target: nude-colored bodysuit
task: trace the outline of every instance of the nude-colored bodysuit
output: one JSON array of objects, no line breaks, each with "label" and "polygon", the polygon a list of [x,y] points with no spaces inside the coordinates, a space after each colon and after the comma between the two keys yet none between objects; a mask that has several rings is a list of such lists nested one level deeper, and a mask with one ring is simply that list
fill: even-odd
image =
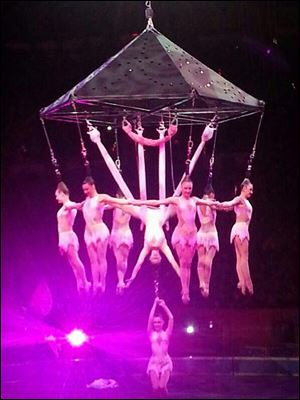
[{"label": "nude-colored bodysuit", "polygon": [[132,247],[133,243],[133,236],[129,224],[131,218],[130,214],[125,212],[120,209],[116,208],[113,212],[113,224],[110,237],[110,246],[117,248],[124,244],[130,248]]},{"label": "nude-colored bodysuit", "polygon": [[166,371],[170,371],[171,372],[173,368],[173,364],[171,359],[168,353],[169,339],[167,332],[163,330],[159,332],[153,331],[150,335],[150,340],[151,344],[152,354],[147,367],[147,373],[150,373],[150,371],[155,371],[158,375]]},{"label": "nude-colored bodysuit", "polygon": [[96,246],[98,241],[103,242],[109,238],[109,229],[103,221],[103,214],[105,205],[101,204],[98,199],[98,195],[91,198],[88,197],[85,201],[83,207],[83,213],[86,224],[84,236],[85,241],[87,246],[92,244]]},{"label": "nude-colored bodysuit", "polygon": [[73,226],[75,218],[77,214],[77,209],[70,210],[66,210],[64,206],[70,206],[75,204],[74,202],[68,201],[57,211],[58,233],[59,241],[58,246],[63,252],[67,252],[70,245],[74,246],[75,250],[78,251],[79,249],[79,242],[77,236],[73,230]]},{"label": "nude-colored bodysuit", "polygon": [[179,198],[179,204],[177,209],[177,213],[178,223],[173,232],[171,242],[174,248],[178,243],[183,247],[189,246],[193,248],[196,244],[197,227],[195,223],[196,209],[196,201],[194,197],[192,197],[188,199]]},{"label": "nude-colored bodysuit", "polygon": [[219,242],[217,230],[215,225],[217,212],[208,206],[204,206],[205,208],[205,215],[203,214],[200,206],[198,206],[197,209],[198,214],[201,225],[199,230],[197,234],[197,247],[202,246],[208,251],[210,247],[215,247],[218,252],[219,250]]},{"label": "nude-colored bodysuit", "polygon": [[236,222],[233,226],[231,231],[230,240],[231,244],[233,241],[235,236],[238,236],[242,242],[245,238],[246,239],[250,240],[249,229],[249,225],[251,220],[252,214],[252,206],[250,202],[246,199],[244,199],[244,204],[240,204],[234,207],[234,210],[236,214]]}]

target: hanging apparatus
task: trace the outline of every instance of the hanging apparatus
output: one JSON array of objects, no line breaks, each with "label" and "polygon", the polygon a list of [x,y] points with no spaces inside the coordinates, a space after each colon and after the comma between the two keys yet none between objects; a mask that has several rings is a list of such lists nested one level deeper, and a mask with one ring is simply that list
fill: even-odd
[{"label": "hanging apparatus", "polygon": [[[190,126],[189,137],[187,145],[187,157],[185,163],[185,172],[186,176],[188,176],[190,175],[190,171],[191,153],[192,149],[194,144],[192,140],[193,122],[192,122]],[[194,89],[191,94],[192,98],[192,108],[194,108],[195,98],[194,93]]]},{"label": "hanging apparatus", "polygon": [[119,151],[118,134],[118,129],[116,123],[115,126],[114,132],[115,136],[115,146],[117,155],[116,158],[115,162],[116,166],[118,169],[120,173],[122,173],[120,157],[119,156]]},{"label": "hanging apparatus", "polygon": [[154,266],[153,274],[154,276],[154,293],[155,297],[159,297],[159,270],[160,264],[158,264]]},{"label": "hanging apparatus", "polygon": [[80,139],[81,149],[81,154],[83,159],[86,172],[86,176],[91,176],[90,162],[89,161],[87,157],[87,150],[86,150],[82,135],[79,121],[77,117],[77,111],[76,107],[75,102],[72,102],[72,106],[74,110],[76,115],[76,119],[78,130],[79,135]]},{"label": "hanging apparatus", "polygon": [[55,157],[54,152],[52,148],[46,128],[43,118],[40,118],[43,128],[46,139],[49,149],[51,160],[52,165],[53,165],[57,180],[58,183],[62,181],[62,178],[57,159]]},{"label": "hanging apparatus", "polygon": [[154,14],[153,10],[151,6],[151,1],[145,1],[146,10],[145,11],[145,16],[148,21],[146,30],[153,29],[154,27],[152,19]]},{"label": "hanging apparatus", "polygon": [[[175,189],[174,169],[173,160],[173,155],[172,138],[169,142],[170,160],[171,177],[172,187],[172,193],[174,193]],[[169,111],[169,127],[171,124],[171,114]],[[175,115],[175,118],[177,118],[177,115]]]},{"label": "hanging apparatus", "polygon": [[257,142],[260,129],[262,120],[264,113],[264,111],[261,112],[261,113],[259,122],[257,130],[253,147],[252,151],[249,157],[248,162],[247,169],[245,175],[246,178],[250,179],[252,171],[252,164],[254,160],[255,156]]},{"label": "hanging apparatus", "polygon": [[218,121],[217,113],[211,122],[210,126],[213,127],[214,131],[214,136],[215,134],[214,140],[212,153],[211,157],[209,161],[209,169],[208,180],[207,184],[208,184],[212,185],[213,173],[213,169],[215,158],[214,159],[215,154],[216,142],[217,137]]}]

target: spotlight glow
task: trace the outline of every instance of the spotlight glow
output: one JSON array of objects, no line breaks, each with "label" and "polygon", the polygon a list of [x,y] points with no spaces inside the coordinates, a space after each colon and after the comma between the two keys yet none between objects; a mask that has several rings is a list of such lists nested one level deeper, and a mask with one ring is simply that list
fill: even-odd
[{"label": "spotlight glow", "polygon": [[209,323],[209,327],[210,329],[213,328],[213,322],[211,320]]},{"label": "spotlight glow", "polygon": [[190,326],[187,326],[186,331],[188,334],[193,334],[194,332],[194,327],[192,325],[188,325]]},{"label": "spotlight glow", "polygon": [[65,336],[67,337],[66,338],[71,345],[71,346],[75,347],[79,347],[83,345],[84,343],[88,341],[88,337],[82,330],[78,329],[75,329]]},{"label": "spotlight glow", "polygon": [[108,131],[111,131],[112,130],[112,126],[110,125],[108,125],[107,128]]}]

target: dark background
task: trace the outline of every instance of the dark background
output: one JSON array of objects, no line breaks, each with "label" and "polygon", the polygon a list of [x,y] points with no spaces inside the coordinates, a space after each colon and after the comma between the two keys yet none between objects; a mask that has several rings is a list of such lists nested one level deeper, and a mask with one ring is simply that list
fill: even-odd
[{"label": "dark background", "polygon": [[[50,104],[118,51],[146,26],[144,1],[48,1],[1,1],[2,21],[2,150],[2,303],[28,308],[37,290],[44,284],[49,288],[53,302],[50,315],[56,322],[73,318],[76,307],[75,282],[69,266],[58,254],[56,224],[57,206],[54,195],[56,182],[38,113],[41,108]],[[222,76],[255,97],[267,102],[253,168],[254,195],[251,201],[254,209],[250,230],[250,266],[255,293],[252,298],[242,298],[237,294],[234,250],[229,243],[230,228],[234,222],[234,213],[220,213],[217,222],[220,239],[220,251],[215,258],[211,282],[211,294],[208,300],[201,298],[198,288],[195,257],[193,264],[190,308],[298,308],[298,110],[298,3],[293,1],[164,2],[151,2],[154,10],[154,26],[164,35],[209,67],[221,72]],[[228,200],[234,196],[234,187],[242,181],[256,133],[258,117],[254,115],[220,126],[216,148],[214,182],[217,199]],[[146,319],[153,297],[153,273],[147,260],[133,286],[121,299],[114,295],[116,276],[114,258],[108,250],[108,290],[97,307],[99,320],[125,323],[139,316]],[[65,181],[71,189],[71,200],[83,200],[81,185],[85,172],[80,153],[80,146],[77,127],[66,123],[53,122],[46,126]],[[184,319],[188,314],[181,304],[179,283],[169,265],[164,261],[161,270],[160,291],[175,312]],[[116,186],[96,147],[84,137],[93,173],[99,192],[115,194]],[[119,131],[120,155],[124,177],[134,194],[138,195],[136,164],[133,144]],[[173,143],[174,172],[176,185],[184,170],[188,132],[183,128]],[[201,196],[207,177],[212,144],[208,143],[193,173],[195,195]],[[148,197],[158,197],[155,152],[146,149],[146,162],[150,163]],[[130,271],[143,244],[138,221],[132,221],[136,244],[130,255],[129,266]],[[74,226],[81,243],[80,254],[90,273],[88,259],[83,240],[83,218],[79,215]],[[102,139],[112,156],[116,157],[113,133],[103,132]],[[195,147],[199,142],[203,127],[193,127]],[[171,180],[168,172],[167,195],[172,193]],[[105,221],[111,227],[111,212],[107,211]],[[171,231],[176,221],[171,220]]]}]

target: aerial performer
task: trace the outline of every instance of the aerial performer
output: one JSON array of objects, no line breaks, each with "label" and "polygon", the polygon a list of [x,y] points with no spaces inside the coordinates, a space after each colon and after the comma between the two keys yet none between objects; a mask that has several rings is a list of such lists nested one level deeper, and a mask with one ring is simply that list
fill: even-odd
[{"label": "aerial performer", "polygon": [[[198,205],[197,211],[201,226],[197,234],[197,246],[198,260],[197,269],[199,280],[199,285],[202,296],[205,297],[209,297],[209,289],[212,267],[213,260],[217,251],[219,251],[219,244],[218,233],[216,227],[216,207],[214,206],[209,207],[204,205]],[[202,199],[205,200],[209,199],[213,201],[215,198],[215,193],[213,188],[209,183],[204,189],[204,193]]]},{"label": "aerial performer", "polygon": [[[123,294],[125,286],[125,282],[124,278],[127,270],[128,262],[128,258],[130,250],[133,244],[133,237],[132,232],[129,225],[131,217],[130,213],[127,213],[120,208],[114,208],[113,213],[113,223],[109,243],[113,250],[116,260],[117,274],[118,280],[116,292],[118,294]],[[121,191],[117,191],[116,198],[125,198]]]},{"label": "aerial performer", "polygon": [[161,260],[160,251],[164,254],[179,277],[180,273],[179,267],[168,245],[163,228],[165,221],[165,212],[159,208],[151,207],[142,208],[142,207],[132,205],[135,201],[137,202],[140,200],[128,200],[119,198],[115,198],[101,193],[99,196],[99,202],[119,208],[128,214],[132,215],[132,216],[141,220],[145,227],[144,238],[144,244],[137,261],[133,269],[131,276],[126,283],[126,287],[129,287],[137,275],[147,255],[150,255],[150,262],[153,264],[159,264]]},{"label": "aerial performer", "polygon": [[[176,190],[184,193],[179,197],[174,196],[165,200],[165,171],[164,144],[171,136],[177,132],[177,122],[172,122],[167,130],[162,121],[157,131],[161,137],[156,140],[150,139],[143,137],[143,130],[140,120],[135,134],[133,133],[131,125],[125,118],[122,123],[123,130],[135,141],[138,143],[139,157],[139,169],[138,167],[141,200],[134,200],[132,195],[122,177],[112,161],[109,155],[101,142],[100,132],[87,120],[88,132],[92,141],[96,143],[106,163],[127,200],[123,199],[119,199],[117,203],[120,205],[127,206],[126,212],[131,212],[146,225],[145,234],[144,246],[137,263],[129,280],[128,285],[132,282],[140,268],[146,256],[150,251],[159,249],[164,253],[174,269],[177,273],[179,272],[178,265],[175,260],[172,253],[167,244],[164,232],[162,228],[169,215],[168,210],[165,209],[164,205],[175,205],[179,222],[173,234],[172,241],[180,261],[180,274],[182,289],[182,301],[187,304],[190,300],[189,295],[190,270],[192,259],[196,246],[196,238],[197,228],[195,223],[196,207],[197,204],[211,205],[208,200],[206,201],[194,198],[191,198],[192,183],[189,177],[185,176]],[[155,146],[159,145],[159,175],[160,201],[147,201],[145,167],[143,145]],[[206,142],[211,139],[214,130],[208,125],[202,135],[201,142],[190,163],[190,170],[194,166]],[[144,205],[149,206],[161,206],[159,210],[142,207],[140,211],[135,207],[128,206],[140,206]],[[115,202],[107,197],[104,201],[111,202]],[[168,130],[168,135],[164,134]],[[157,260],[157,251],[155,257]]]},{"label": "aerial performer", "polygon": [[78,255],[79,247],[78,237],[73,230],[74,221],[77,213],[77,209],[68,209],[76,204],[70,200],[68,187],[63,182],[59,182],[55,192],[55,196],[58,203],[62,205],[57,214],[58,231],[59,241],[58,245],[61,254],[66,256],[70,265],[71,265],[77,284],[77,289],[79,293],[84,292],[88,292],[91,286],[91,283],[87,281],[85,270],[84,266]]},{"label": "aerial performer", "polygon": [[[150,378],[152,387],[154,393],[166,395],[168,393],[167,386],[173,368],[173,364],[170,356],[168,353],[169,342],[173,330],[174,318],[172,313],[166,304],[165,301],[156,297],[149,314],[147,331],[151,346],[152,354],[148,363],[147,372]],[[158,305],[162,308],[168,318],[166,330],[164,328],[164,319],[162,315],[157,313]]]},{"label": "aerial performer", "polygon": [[180,265],[180,275],[182,290],[182,300],[186,305],[190,300],[189,291],[191,268],[192,260],[196,250],[197,232],[197,227],[195,222],[196,210],[197,205],[212,206],[214,205],[214,201],[208,199],[204,200],[191,195],[193,186],[192,180],[189,176],[185,176],[181,183],[181,195],[178,197],[175,196],[160,200],[131,200],[132,204],[137,205],[159,206],[164,205],[171,205],[175,207],[178,223],[173,232],[171,240],[172,246],[176,251]]},{"label": "aerial performer", "polygon": [[253,195],[253,185],[249,179],[245,178],[241,184],[240,195],[229,201],[221,202],[217,207],[224,210],[229,210],[233,208],[236,215],[236,221],[232,228],[230,238],[230,242],[234,244],[236,256],[236,269],[238,277],[238,282],[237,286],[243,295],[249,294],[253,296],[253,285],[250,274],[249,263],[249,243],[250,239],[249,230],[249,226],[252,215],[252,206],[248,199]]},{"label": "aerial performer", "polygon": [[87,176],[83,182],[82,187],[83,191],[87,198],[81,203],[77,203],[69,208],[75,208],[82,210],[85,222],[85,227],[84,238],[91,265],[92,278],[93,282],[93,294],[95,295],[104,293],[106,288],[107,262],[106,256],[110,233],[108,227],[103,221],[103,217],[105,206],[98,201],[99,194],[97,192],[94,180],[91,176]]}]

